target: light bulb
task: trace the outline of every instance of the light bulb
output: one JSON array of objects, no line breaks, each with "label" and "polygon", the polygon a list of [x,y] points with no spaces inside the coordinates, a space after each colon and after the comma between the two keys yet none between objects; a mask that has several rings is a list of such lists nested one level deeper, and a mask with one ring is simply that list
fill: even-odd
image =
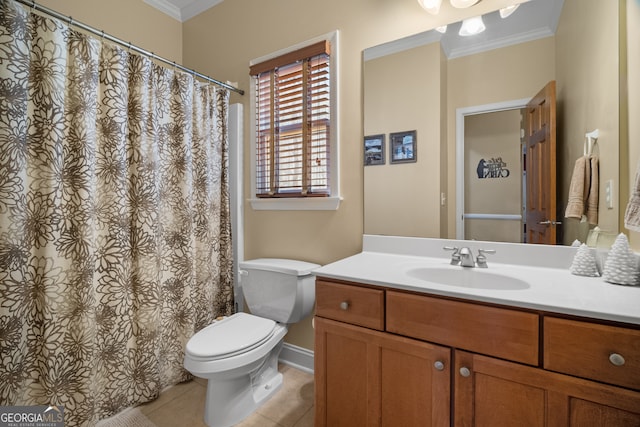
[{"label": "light bulb", "polygon": [[428,12],[435,15],[438,14],[442,3],[442,0],[418,0],[418,3]]},{"label": "light bulb", "polygon": [[510,6],[500,9],[499,13],[501,18],[506,18],[512,14],[520,5],[518,4]]},{"label": "light bulb", "polygon": [[460,29],[459,34],[461,36],[470,36],[478,34],[484,31],[486,28],[483,21],[481,16],[474,17],[464,20]]}]

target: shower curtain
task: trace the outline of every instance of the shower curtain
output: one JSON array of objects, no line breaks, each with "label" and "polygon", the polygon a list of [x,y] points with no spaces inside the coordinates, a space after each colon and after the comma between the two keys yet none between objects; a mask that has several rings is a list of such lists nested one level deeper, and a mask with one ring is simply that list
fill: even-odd
[{"label": "shower curtain", "polygon": [[157,65],[150,59],[77,31],[60,21],[42,16],[10,0],[0,0],[0,405],[63,405],[66,426],[88,425],[133,405],[154,399],[163,388],[190,378],[183,368],[184,347],[189,338],[217,316],[230,314],[233,308],[232,259],[228,185],[227,132],[228,90],[197,82],[190,74]]}]

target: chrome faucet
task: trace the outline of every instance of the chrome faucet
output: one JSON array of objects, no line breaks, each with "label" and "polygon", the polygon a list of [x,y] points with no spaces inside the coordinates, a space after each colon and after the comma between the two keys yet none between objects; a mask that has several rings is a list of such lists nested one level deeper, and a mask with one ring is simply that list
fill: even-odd
[{"label": "chrome faucet", "polygon": [[473,257],[473,255],[471,249],[467,247],[464,247],[459,250],[460,260],[460,265],[463,267],[475,267],[475,263]]},{"label": "chrome faucet", "polygon": [[444,246],[444,250],[452,251],[451,261],[450,265],[460,265],[463,267],[469,267],[488,268],[486,254],[495,254],[496,250],[480,249],[478,251],[478,255],[474,263],[473,255],[471,249],[467,247],[460,248],[456,247]]}]

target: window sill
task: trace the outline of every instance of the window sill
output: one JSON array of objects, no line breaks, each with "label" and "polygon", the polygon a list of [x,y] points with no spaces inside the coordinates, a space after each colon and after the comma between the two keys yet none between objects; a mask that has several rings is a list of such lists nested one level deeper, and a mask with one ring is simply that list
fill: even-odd
[{"label": "window sill", "polygon": [[253,198],[249,200],[253,209],[256,210],[311,210],[315,211],[330,210],[337,210],[342,199],[341,197],[314,197],[312,198],[291,198],[269,199]]}]

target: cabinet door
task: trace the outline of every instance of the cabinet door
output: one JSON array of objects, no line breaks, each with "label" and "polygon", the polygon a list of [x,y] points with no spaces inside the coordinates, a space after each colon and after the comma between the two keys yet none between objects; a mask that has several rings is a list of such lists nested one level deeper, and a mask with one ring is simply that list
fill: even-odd
[{"label": "cabinet door", "polygon": [[450,349],[352,325],[315,317],[315,347],[316,427],[399,426],[450,426]]},{"label": "cabinet door", "polygon": [[501,426],[598,427],[610,426],[623,427],[640,426],[640,393],[633,391],[513,363],[471,353],[456,351],[454,355],[454,425],[485,427]]}]

